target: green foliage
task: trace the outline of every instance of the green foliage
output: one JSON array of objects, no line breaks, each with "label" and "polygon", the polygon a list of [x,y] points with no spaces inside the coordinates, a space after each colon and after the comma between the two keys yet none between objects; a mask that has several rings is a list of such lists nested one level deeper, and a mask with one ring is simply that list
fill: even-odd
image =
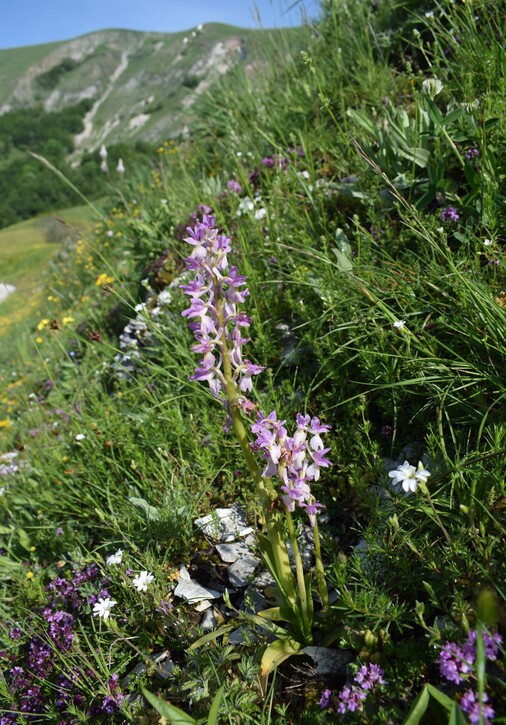
[{"label": "green foliage", "polygon": [[[47,585],[95,562],[114,605],[108,621],[93,617],[88,598],[80,606],[76,642],[53,658],[59,665],[42,686],[46,720],[56,714],[58,676],[78,668],[85,705],[73,700],[59,718],[88,720],[111,693],[110,675],[117,672],[125,698],[109,722],[158,717],[140,693],[156,691],[155,710],[178,708],[191,723],[213,716],[224,721],[247,723],[336,722],[338,696],[364,662],[381,663],[388,684],[345,718],[352,722],[463,722],[464,690],[486,694],[498,717],[505,709],[503,647],[490,663],[481,630],[501,631],[505,599],[505,502],[504,323],[506,293],[503,190],[505,137],[502,8],[499,2],[438,3],[430,14],[420,3],[348,3],[324,2],[321,21],[305,39],[305,59],[272,49],[273,68],[256,88],[245,76],[240,96],[225,83],[208,99],[190,140],[164,143],[156,158],[118,183],[114,200],[106,200],[93,230],[62,242],[45,279],[44,301],[37,304],[17,358],[10,343],[2,351],[0,419],[3,452],[13,453],[19,469],[3,477],[0,504],[2,648],[26,669],[32,638],[51,641],[44,611],[53,600]],[[216,606],[217,629],[203,633],[200,614],[173,594],[181,562],[197,573],[227,581],[222,562],[193,526],[194,517],[235,501],[243,503],[253,524],[260,510],[239,451],[223,430],[222,412],[205,388],[188,379],[195,367],[191,337],[181,316],[184,239],[202,203],[212,208],[219,226],[232,236],[231,260],[248,279],[247,313],[252,319],[248,356],[268,369],[255,381],[254,400],[266,413],[274,409],[287,420],[299,410],[329,422],[332,468],[313,490],[327,508],[320,524],[326,573],[333,592],[328,613],[314,605],[318,644],[346,651],[353,661],[328,678],[306,664],[279,601],[269,601],[262,617]],[[437,664],[445,642],[462,642],[470,630],[478,630],[474,668],[460,683],[447,683]],[[405,461],[428,468],[430,476],[408,495],[387,475]],[[21,712],[22,698],[8,667],[0,695],[3,708]],[[147,592],[136,591],[129,570],[155,574]],[[134,319],[141,331],[135,343],[125,349],[125,326]],[[440,78],[442,93],[422,94],[423,80]],[[97,160],[89,156],[86,194],[92,186]],[[327,710],[317,704],[327,687],[334,694]],[[124,550],[122,564],[104,563],[119,547]],[[460,218],[443,219],[440,212],[451,203]],[[173,669],[165,676],[159,657],[170,659]],[[97,596],[93,582],[87,582],[82,595]],[[13,640],[8,631],[19,624],[21,637]],[[239,193],[227,185],[231,178],[243,187]],[[243,645],[230,635],[240,627]],[[126,160],[128,148],[113,152]]]},{"label": "green foliage", "polygon": [[64,58],[60,63],[54,66],[47,71],[39,74],[36,78],[36,82],[43,90],[51,90],[56,87],[64,75],[78,67],[79,63],[71,58]]}]

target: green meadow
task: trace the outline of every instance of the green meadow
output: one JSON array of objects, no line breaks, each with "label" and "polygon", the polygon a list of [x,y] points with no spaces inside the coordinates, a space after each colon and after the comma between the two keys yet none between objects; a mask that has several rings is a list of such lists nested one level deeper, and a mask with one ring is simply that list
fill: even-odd
[{"label": "green meadow", "polygon": [[24,223],[0,232],[1,278],[19,289],[1,305],[0,410],[0,706],[2,725],[45,723],[363,724],[372,723],[483,725],[506,720],[505,398],[506,302],[506,76],[504,7],[498,0],[345,2],[324,0],[317,19],[301,29],[303,53],[266,52],[261,78],[253,84],[241,67],[201,99],[200,113],[187,138],[161,140],[154,158],[128,169],[99,209],[62,211],[57,243],[47,241],[48,220]]},{"label": "green meadow", "polygon": [[50,215],[45,214],[0,230],[0,259],[1,281],[15,286],[16,290],[0,306],[0,336],[5,342],[15,329],[20,331],[27,322],[32,319],[35,311],[40,308],[44,291],[44,277],[50,260],[58,250],[60,245],[67,239],[75,239],[89,229],[92,223],[92,213],[88,207],[77,207],[56,212]]}]

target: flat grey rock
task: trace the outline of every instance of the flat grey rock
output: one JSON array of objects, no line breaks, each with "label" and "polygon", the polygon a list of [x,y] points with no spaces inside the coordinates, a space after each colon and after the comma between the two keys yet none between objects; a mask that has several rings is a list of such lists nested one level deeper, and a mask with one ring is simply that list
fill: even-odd
[{"label": "flat grey rock", "polygon": [[219,554],[223,562],[228,563],[233,563],[241,557],[247,556],[251,553],[249,547],[241,541],[228,544],[217,544],[215,548]]},{"label": "flat grey rock", "polygon": [[236,505],[225,509],[219,508],[208,515],[195,520],[195,525],[201,529],[205,536],[212,541],[225,542],[230,542],[241,536],[241,531],[248,528],[245,511],[242,507]]},{"label": "flat grey rock", "polygon": [[238,559],[229,567],[227,571],[230,583],[236,587],[244,587],[248,585],[255,570],[260,563],[259,559],[250,555],[246,555]]},{"label": "flat grey rock", "polygon": [[222,593],[212,589],[207,588],[192,580],[185,566],[181,566],[180,571],[180,575],[178,583],[174,592],[175,595],[192,603],[200,602],[204,600],[216,599],[221,597]]}]

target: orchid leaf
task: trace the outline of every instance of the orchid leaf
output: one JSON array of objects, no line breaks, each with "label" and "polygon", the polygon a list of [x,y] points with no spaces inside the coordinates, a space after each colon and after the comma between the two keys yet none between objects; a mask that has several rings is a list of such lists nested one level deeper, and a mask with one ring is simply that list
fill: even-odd
[{"label": "orchid leaf", "polygon": [[152,706],[162,717],[166,718],[171,725],[198,725],[198,721],[193,718],[177,707],[150,692],[144,688],[142,688],[143,695]]},{"label": "orchid leaf", "polygon": [[271,643],[266,649],[263,654],[261,662],[261,676],[265,677],[284,661],[294,655],[300,654],[301,645],[293,639],[289,639],[277,640]]}]

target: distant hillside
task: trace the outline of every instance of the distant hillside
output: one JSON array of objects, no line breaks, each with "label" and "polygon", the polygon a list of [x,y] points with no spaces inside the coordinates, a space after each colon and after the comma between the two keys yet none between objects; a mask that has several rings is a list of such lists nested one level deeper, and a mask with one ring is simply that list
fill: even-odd
[{"label": "distant hillside", "polygon": [[278,48],[296,48],[301,29],[269,30],[248,30],[221,24],[208,24],[183,33],[171,34],[122,30],[103,30],[63,42],[4,50],[0,50],[0,114],[16,109],[42,105],[46,111],[57,111],[88,99],[93,103],[84,120],[84,131],[75,137],[76,159],[84,152],[93,152],[103,143],[138,140],[155,141],[178,134],[192,121],[195,101],[209,89],[213,82],[239,63],[251,74]]}]

